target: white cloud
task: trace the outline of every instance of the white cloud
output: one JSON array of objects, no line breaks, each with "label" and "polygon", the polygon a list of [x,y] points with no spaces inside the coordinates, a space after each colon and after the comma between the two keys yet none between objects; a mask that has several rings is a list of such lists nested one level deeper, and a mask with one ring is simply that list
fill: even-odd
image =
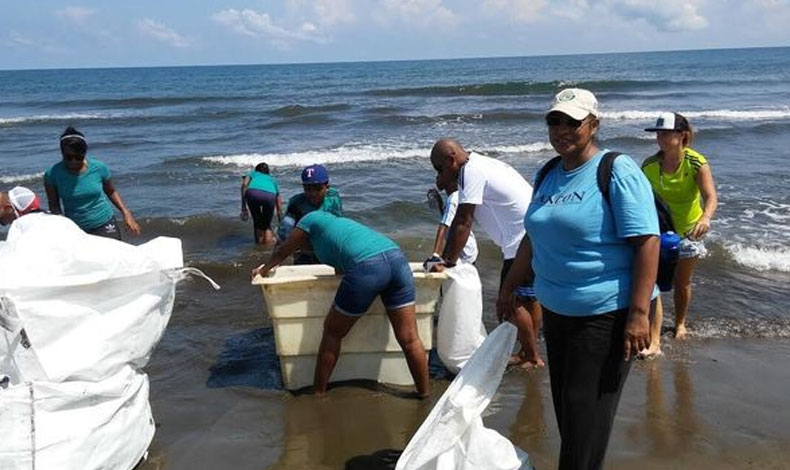
[{"label": "white cloud", "polygon": [[760,7],[767,8],[790,8],[790,0],[752,0],[752,4],[753,3]]},{"label": "white cloud", "polygon": [[290,10],[297,13],[312,17],[314,22],[326,27],[332,27],[345,24],[352,24],[356,22],[357,18],[354,2],[357,0],[287,0],[287,5]]},{"label": "white cloud", "polygon": [[36,42],[24,36],[16,31],[11,31],[9,34],[9,40],[11,44],[29,47],[33,47],[37,46]]},{"label": "white cloud", "polygon": [[379,22],[387,24],[393,21],[397,21],[402,22],[408,25],[415,25],[421,27],[435,27],[441,29],[448,29],[457,25],[461,19],[451,10],[443,5],[441,0],[379,0],[377,11],[374,16]]},{"label": "white cloud", "polygon": [[149,18],[145,18],[136,22],[137,29],[140,34],[147,37],[169,44],[174,47],[181,48],[187,47],[191,44],[189,40],[164,24],[155,20]]},{"label": "white cloud", "polygon": [[542,11],[547,4],[547,0],[484,0],[482,7],[487,13],[504,13],[508,18],[518,22],[532,22],[539,18]]},{"label": "white cloud", "polygon": [[260,13],[251,9],[238,10],[234,9],[228,9],[216,13],[212,16],[213,20],[230,28],[237,33],[253,37],[265,37],[271,39],[277,46],[283,46],[292,41],[309,41],[322,42],[323,40],[316,25],[311,22],[304,22],[295,28],[289,29],[277,24],[268,13]]},{"label": "white cloud", "polygon": [[46,40],[40,40],[26,36],[12,29],[8,34],[7,40],[4,41],[6,45],[27,48],[33,50],[37,50],[49,54],[63,53],[63,49],[61,47],[57,46]]},{"label": "white cloud", "polygon": [[356,22],[356,16],[353,11],[353,8],[349,0],[316,0],[313,2],[315,12],[319,22],[324,25],[331,26],[342,24],[350,24]]},{"label": "white cloud", "polygon": [[67,20],[77,24],[83,24],[96,13],[95,10],[78,6],[70,6],[56,11],[56,15]]},{"label": "white cloud", "polygon": [[665,32],[699,30],[708,26],[708,20],[698,11],[704,0],[665,0],[658,2],[654,0],[607,0],[606,5],[611,12],[625,18],[644,20],[658,29]]}]

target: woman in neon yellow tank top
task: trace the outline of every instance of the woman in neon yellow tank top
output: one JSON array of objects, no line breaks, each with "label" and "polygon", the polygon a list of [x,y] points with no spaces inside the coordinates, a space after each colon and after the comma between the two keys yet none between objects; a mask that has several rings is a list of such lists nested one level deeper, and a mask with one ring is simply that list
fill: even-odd
[{"label": "woman in neon yellow tank top", "polygon": [[[642,169],[656,193],[660,195],[670,210],[676,231],[682,237],[680,247],[680,258],[674,281],[675,337],[679,339],[685,337],[687,333],[685,322],[691,295],[691,277],[697,261],[706,251],[701,240],[709,231],[712,218],[717,207],[717,195],[711,170],[705,157],[691,148],[693,131],[686,117],[676,113],[662,113],[658,118],[655,126],[645,130],[657,133],[657,141],[660,151],[643,162]],[[646,355],[659,354],[659,345],[662,310],[659,296],[657,303],[655,320],[651,328],[651,345]]]}]

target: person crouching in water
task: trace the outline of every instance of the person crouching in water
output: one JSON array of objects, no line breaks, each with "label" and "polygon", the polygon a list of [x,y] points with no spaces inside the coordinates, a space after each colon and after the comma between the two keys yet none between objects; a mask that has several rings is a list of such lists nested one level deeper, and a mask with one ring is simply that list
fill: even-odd
[{"label": "person crouching in water", "polygon": [[325,395],[331,374],[338,359],[342,340],[361,316],[365,314],[377,296],[381,297],[397,340],[404,353],[419,396],[427,397],[430,392],[426,351],[418,333],[416,321],[415,298],[416,293],[412,271],[404,255],[396,243],[387,237],[358,222],[323,211],[313,211],[302,217],[286,240],[274,250],[268,262],[252,270],[252,276],[265,276],[294,252],[309,242],[320,262],[331,266],[343,274],[333,303],[326,318],[316,364],[313,388],[316,395]]},{"label": "person crouching in water", "polygon": [[240,217],[242,221],[247,221],[251,213],[254,227],[254,235],[256,244],[270,244],[275,241],[271,226],[273,215],[276,209],[278,220],[282,220],[282,201],[279,191],[279,187],[275,178],[271,176],[268,164],[261,162],[243,178],[241,190],[241,212]]},{"label": "person crouching in water", "polygon": [[[281,241],[285,240],[297,221],[307,214],[314,211],[323,211],[331,213],[339,217],[343,216],[342,202],[338,191],[330,186],[328,170],[323,166],[318,164],[314,164],[304,168],[301,174],[301,180],[304,192],[293,196],[289,199],[286,209],[286,214],[278,229],[278,236]],[[298,265],[319,263],[308,243],[300,249],[295,252],[293,263]]]}]

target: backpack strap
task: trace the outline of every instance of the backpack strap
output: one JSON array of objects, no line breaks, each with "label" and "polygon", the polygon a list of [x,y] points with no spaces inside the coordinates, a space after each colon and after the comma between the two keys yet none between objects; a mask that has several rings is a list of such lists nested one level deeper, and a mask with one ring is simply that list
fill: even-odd
[{"label": "backpack strap", "polygon": [[[622,154],[618,152],[608,152],[602,158],[597,171],[597,183],[604,199],[611,209],[611,204],[609,191],[613,170],[614,160]],[[657,193],[653,190],[654,202],[658,216],[660,232],[674,231],[671,215],[667,205]]]},{"label": "backpack strap", "polygon": [[533,190],[533,194],[536,193],[539,187],[542,183],[548,173],[555,167],[559,164],[561,160],[561,156],[556,156],[544,164],[537,173],[535,178]]},{"label": "backpack strap", "polygon": [[602,195],[607,204],[611,204],[609,190],[612,177],[614,160],[621,155],[621,153],[612,151],[613,152],[607,152],[602,158],[597,170],[597,184]]}]

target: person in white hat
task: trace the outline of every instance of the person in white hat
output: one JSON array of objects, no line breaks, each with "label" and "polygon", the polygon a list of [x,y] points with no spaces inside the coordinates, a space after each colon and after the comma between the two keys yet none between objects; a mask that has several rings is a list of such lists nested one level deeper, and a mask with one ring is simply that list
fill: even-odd
[{"label": "person in white hat", "polygon": [[[709,231],[711,222],[717,207],[717,194],[710,166],[704,156],[690,147],[693,140],[693,130],[688,120],[680,114],[672,112],[659,114],[655,125],[644,130],[655,133],[660,151],[645,160],[641,167],[653,189],[665,202],[671,214],[675,230],[681,237],[679,259],[674,279],[675,337],[681,339],[687,335],[686,321],[691,295],[691,278],[698,259],[707,254],[702,239]],[[648,354],[660,353],[661,304],[658,298],[655,318],[651,327],[654,332]]]},{"label": "person in white hat", "polygon": [[40,211],[40,201],[36,194],[28,188],[17,186],[6,192],[0,192],[0,225],[9,225],[18,218],[24,215]]},{"label": "person in white hat", "polygon": [[[571,88],[560,91],[546,115],[550,143],[558,154],[538,172],[533,185],[533,195],[524,220],[526,233],[500,294],[505,296],[521,283],[534,281],[534,290],[543,310],[544,331],[552,395],[561,438],[559,470],[594,470],[602,467],[621,392],[630,369],[631,359],[649,344],[649,315],[651,300],[658,294],[655,287],[659,250],[659,225],[650,183],[631,158],[598,147],[596,137],[601,123],[597,99],[589,90]],[[599,167],[603,162],[611,163],[611,178],[605,196],[598,184]]]}]

